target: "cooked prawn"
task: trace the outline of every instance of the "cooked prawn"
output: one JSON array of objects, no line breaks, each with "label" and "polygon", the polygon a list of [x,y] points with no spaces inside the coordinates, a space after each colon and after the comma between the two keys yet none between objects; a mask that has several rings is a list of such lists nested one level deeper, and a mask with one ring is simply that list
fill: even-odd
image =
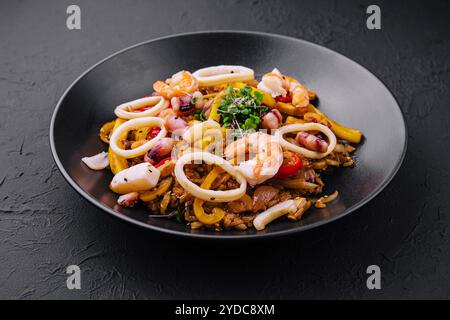
[{"label": "cooked prawn", "polygon": [[308,106],[309,102],[309,96],[308,89],[304,86],[297,80],[288,76],[282,74],[279,70],[275,68],[272,72],[266,74],[262,77],[262,81],[258,85],[258,89],[259,89],[271,94],[274,97],[281,96],[285,97],[289,92],[292,96],[292,104],[297,107],[304,107]]},{"label": "cooked prawn", "polygon": [[[237,157],[237,162],[239,162],[239,169],[251,186],[262,183],[271,178],[277,173],[283,161],[283,153],[280,144],[273,139],[273,137],[267,134],[259,132],[255,132],[233,142],[226,147],[225,152],[226,158],[231,159]],[[249,160],[240,162],[242,161],[248,153],[249,157]]]},{"label": "cooked prawn", "polygon": [[198,90],[198,80],[189,72],[184,70],[175,74],[169,79],[164,82],[159,80],[153,84],[153,89],[160,95],[168,99],[175,97],[179,97],[191,94]]}]

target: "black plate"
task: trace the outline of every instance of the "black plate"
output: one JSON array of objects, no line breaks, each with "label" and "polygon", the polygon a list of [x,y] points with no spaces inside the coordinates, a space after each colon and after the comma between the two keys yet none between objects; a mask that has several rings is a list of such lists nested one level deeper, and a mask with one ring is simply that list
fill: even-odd
[{"label": "black plate", "polygon": [[[302,231],[327,223],[354,211],[376,196],[391,180],[399,168],[405,155],[407,142],[406,127],[400,108],[389,90],[367,69],[338,53],[313,43],[278,35],[249,32],[200,32],[166,37],[142,43],[119,52],[98,63],[83,74],[67,89],[56,106],[51,123],[50,132],[51,149],[57,165],[66,179],[82,196],[101,209],[117,217],[147,228],[174,234],[196,237],[243,238],[279,235]],[[175,221],[158,218],[148,218],[148,212],[143,206],[128,209],[115,206],[117,195],[111,192],[107,186],[113,175],[108,171],[92,171],[82,164],[81,158],[107,149],[106,145],[99,140],[97,135],[100,125],[114,118],[113,110],[118,104],[138,98],[150,93],[153,81],[165,78],[182,69],[194,71],[198,68],[220,64],[231,64],[249,66],[259,75],[270,71],[275,67],[293,76],[318,93],[320,109],[338,122],[362,130],[365,139],[356,152],[357,164],[355,168],[338,170],[335,174],[326,179],[327,191],[339,190],[341,196],[325,209],[311,209],[300,222],[294,223],[281,219],[272,223],[263,231],[249,230],[245,232],[232,231],[219,233],[207,231],[191,230]]]}]

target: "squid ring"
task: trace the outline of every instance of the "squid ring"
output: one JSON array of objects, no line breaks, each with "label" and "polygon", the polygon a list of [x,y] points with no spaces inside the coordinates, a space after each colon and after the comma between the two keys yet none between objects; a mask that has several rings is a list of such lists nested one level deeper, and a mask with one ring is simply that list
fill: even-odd
[{"label": "squid ring", "polygon": [[222,65],[216,66],[203,68],[196,71],[192,75],[197,78],[199,85],[204,87],[213,86],[228,82],[236,82],[249,81],[254,79],[254,71],[251,69],[243,66],[229,65]]},{"label": "squid ring", "polygon": [[[143,117],[129,120],[125,122],[118,127],[114,131],[110,139],[110,146],[113,152],[122,157],[127,159],[137,157],[142,155],[154,147],[157,142],[164,137],[165,137],[167,132],[164,125],[164,120],[158,117]],[[118,143],[122,134],[131,130],[140,128],[142,127],[159,127],[160,131],[154,138],[140,146],[134,149],[126,150],[119,147]]]},{"label": "squid ring", "polygon": [[[327,127],[321,124],[317,123],[307,123],[303,124],[292,124],[284,126],[277,130],[275,134],[279,141],[280,145],[284,148],[289,150],[300,154],[308,158],[317,159],[323,158],[329,154],[333,151],[335,147],[337,142],[336,137],[332,131]],[[283,135],[290,132],[306,131],[310,131],[312,130],[316,130],[321,132],[326,135],[329,141],[329,144],[326,152],[323,153],[309,150],[291,143],[284,139]]]},{"label": "squid ring", "polygon": [[[179,158],[176,163],[174,171],[176,179],[185,190],[194,196],[205,201],[212,202],[227,202],[239,199],[245,194],[247,187],[247,182],[243,175],[224,159],[220,157],[207,152],[194,152],[192,153],[188,153]],[[207,163],[210,164],[218,165],[236,179],[240,185],[239,188],[225,191],[217,191],[204,189],[190,181],[184,173],[184,165],[193,160],[202,160]]]},{"label": "squid ring", "polygon": [[[132,119],[144,117],[154,116],[169,106],[169,101],[165,99],[161,96],[151,96],[124,103],[116,107],[115,112],[116,116],[123,119]],[[151,108],[147,110],[140,112],[134,112],[132,111],[141,108],[148,107],[151,106]]]}]

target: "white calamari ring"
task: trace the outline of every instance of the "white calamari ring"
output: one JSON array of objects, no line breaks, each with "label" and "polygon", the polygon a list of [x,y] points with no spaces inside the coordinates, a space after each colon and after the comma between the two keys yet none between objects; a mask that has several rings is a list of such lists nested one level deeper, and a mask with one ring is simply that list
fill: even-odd
[{"label": "white calamari ring", "polygon": [[[212,202],[227,202],[239,199],[245,194],[247,187],[247,182],[243,175],[230,164],[222,158],[207,152],[192,152],[184,155],[177,160],[174,171],[176,179],[185,190],[194,196],[205,201]],[[239,188],[225,191],[219,191],[204,189],[190,181],[184,173],[184,165],[195,160],[201,160],[209,164],[218,165],[236,179],[236,181],[240,184]]]},{"label": "white calamari ring", "polygon": [[[275,134],[279,141],[280,145],[284,148],[289,150],[300,154],[308,158],[315,159],[319,159],[325,157],[333,151],[335,147],[337,142],[336,137],[332,131],[327,127],[321,124],[315,123],[307,123],[303,124],[292,124],[284,126],[277,130]],[[291,143],[284,139],[283,135],[287,133],[293,132],[304,131],[311,131],[316,130],[322,132],[328,139],[328,146],[327,151],[323,153],[315,151],[310,150],[296,145]]]},{"label": "white calamari ring", "polygon": [[[169,106],[169,101],[163,97],[159,96],[151,96],[124,103],[116,107],[114,112],[117,117],[124,119],[132,119],[144,117],[155,116],[165,109]],[[136,109],[152,106],[150,109],[140,112],[132,112]]]},{"label": "white calamari ring", "polygon": [[243,66],[229,65],[222,65],[218,66],[215,66],[203,68],[198,70],[193,73],[193,75],[198,81],[200,87],[204,87],[213,86],[221,84],[228,82],[249,81],[254,79],[254,71],[251,69]]},{"label": "white calamari ring", "polygon": [[[114,131],[110,138],[110,146],[113,152],[122,157],[127,159],[137,157],[142,155],[154,147],[155,144],[161,139],[166,136],[167,132],[164,125],[164,120],[158,117],[143,117],[129,120],[125,122],[118,127]],[[138,129],[142,127],[159,127],[160,131],[154,138],[140,146],[134,149],[126,150],[119,147],[118,144],[120,138],[122,134],[131,130]]]}]

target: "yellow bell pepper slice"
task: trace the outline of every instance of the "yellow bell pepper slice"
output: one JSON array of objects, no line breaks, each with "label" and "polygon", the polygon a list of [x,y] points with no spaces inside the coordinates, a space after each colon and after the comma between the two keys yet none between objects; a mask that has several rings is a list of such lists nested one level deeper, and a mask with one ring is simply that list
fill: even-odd
[{"label": "yellow bell pepper slice", "polygon": [[208,119],[209,120],[213,120],[217,122],[221,121],[220,120],[220,116],[218,112],[218,108],[222,99],[223,94],[218,94],[213,100],[210,113]]},{"label": "yellow bell pepper slice", "polygon": [[[215,137],[211,136],[208,136],[203,138],[196,143],[195,144],[194,146],[203,150],[205,150],[211,143],[215,141]],[[221,132],[223,138],[226,134],[226,128],[222,126],[222,127],[220,128]]]},{"label": "yellow bell pepper slice", "polygon": [[302,119],[292,116],[288,116],[285,121],[285,123],[286,125],[291,124],[295,124],[299,123],[301,124],[306,123],[306,121]]},{"label": "yellow bell pepper slice", "polygon": [[[270,108],[274,108],[276,103],[276,100],[268,93],[254,87],[250,86],[248,86],[252,89],[252,93],[256,91],[263,95],[262,103]],[[232,87],[241,89],[249,85],[246,84],[241,82],[236,82],[231,84]]]},{"label": "yellow bell pepper slice", "polygon": [[[128,163],[126,159],[116,154],[112,151],[111,147],[109,147],[108,152],[108,158],[110,166],[111,171],[115,174],[116,174],[121,171],[128,168]],[[112,129],[112,133],[119,126],[125,122],[127,121],[118,117],[115,121],[114,128]],[[119,147],[123,148],[124,147],[121,141],[122,139],[126,139],[127,132],[124,132],[124,133],[120,138],[118,143]]]},{"label": "yellow bell pepper slice", "polygon": [[[214,224],[220,221],[224,217],[225,213],[223,210],[215,210],[210,214],[205,213],[203,207],[204,201],[198,198],[194,199],[193,207],[194,213],[198,220],[204,224]],[[210,171],[203,182],[200,187],[205,189],[209,189],[214,181],[224,170],[219,167],[215,167],[212,171]]]},{"label": "yellow bell pepper slice", "polygon": [[336,135],[338,137],[347,141],[354,143],[359,143],[361,140],[362,136],[362,132],[359,130],[346,127],[332,120],[319,110],[313,106],[311,104],[311,107],[314,111],[316,113],[323,116],[331,125],[331,129]]},{"label": "yellow bell pepper slice", "polygon": [[173,177],[169,177],[161,182],[157,188],[144,192],[139,195],[140,200],[147,202],[151,201],[164,194],[168,191],[171,186],[173,181]]},{"label": "yellow bell pepper slice", "polygon": [[150,130],[150,127],[142,127],[137,130],[135,134],[135,139],[136,141],[143,140],[147,140],[147,137]]},{"label": "yellow bell pepper slice", "polygon": [[197,146],[203,150],[205,150],[208,146],[208,145],[214,141],[214,137],[210,136],[202,138],[196,146]]},{"label": "yellow bell pepper slice", "polygon": [[113,120],[104,124],[103,124],[99,132],[99,137],[103,142],[108,143],[109,143],[109,139],[115,124],[115,120]]}]

